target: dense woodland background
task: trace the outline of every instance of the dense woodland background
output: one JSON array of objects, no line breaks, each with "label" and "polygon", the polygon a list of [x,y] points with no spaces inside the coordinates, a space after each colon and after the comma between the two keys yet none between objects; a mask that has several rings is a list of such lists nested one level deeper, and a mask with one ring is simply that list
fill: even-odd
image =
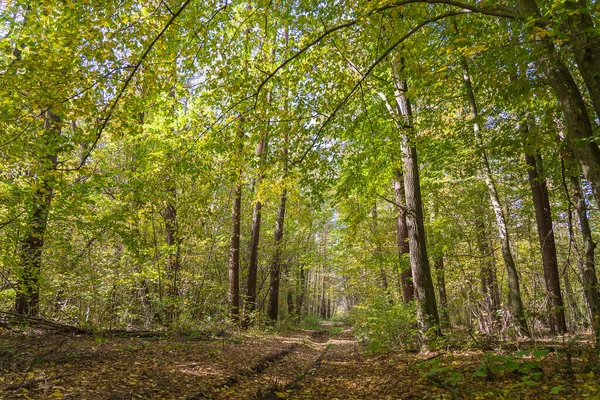
[{"label": "dense woodland background", "polygon": [[600,187],[599,117],[600,113],[600,2],[580,0],[452,1],[211,1],[4,1],[0,3],[0,310],[96,329],[225,329],[231,326],[295,325],[308,318],[349,317],[357,335],[377,351],[459,329],[486,335],[535,336],[594,330],[598,334],[599,295],[594,255],[598,234]]}]

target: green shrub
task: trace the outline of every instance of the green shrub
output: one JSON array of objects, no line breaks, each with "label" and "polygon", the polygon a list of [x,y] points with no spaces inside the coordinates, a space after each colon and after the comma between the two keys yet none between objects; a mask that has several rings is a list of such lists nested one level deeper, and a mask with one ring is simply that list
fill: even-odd
[{"label": "green shrub", "polygon": [[363,304],[357,306],[350,312],[349,321],[355,329],[355,334],[358,340],[365,344],[368,350],[372,352],[384,352],[393,350],[399,348],[406,349],[413,346],[418,335],[418,331],[416,328],[416,308],[414,303],[391,303],[386,297],[373,297]]}]

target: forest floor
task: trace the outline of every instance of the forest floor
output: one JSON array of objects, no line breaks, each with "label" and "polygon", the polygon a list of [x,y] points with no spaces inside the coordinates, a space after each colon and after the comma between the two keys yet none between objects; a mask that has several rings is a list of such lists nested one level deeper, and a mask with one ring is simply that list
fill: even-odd
[{"label": "forest floor", "polygon": [[292,333],[276,334],[237,333],[220,338],[188,337],[108,337],[89,335],[58,334],[38,331],[18,332],[0,329],[0,399],[197,399],[412,399],[499,398],[531,399],[546,398],[585,398],[600,399],[600,381],[590,366],[589,347],[583,339],[566,342],[507,343],[497,344],[493,352],[485,352],[480,344],[466,346],[447,343],[445,349],[416,353],[396,352],[384,354],[370,354],[355,340],[352,330],[346,327],[327,325],[318,330],[300,330]]}]

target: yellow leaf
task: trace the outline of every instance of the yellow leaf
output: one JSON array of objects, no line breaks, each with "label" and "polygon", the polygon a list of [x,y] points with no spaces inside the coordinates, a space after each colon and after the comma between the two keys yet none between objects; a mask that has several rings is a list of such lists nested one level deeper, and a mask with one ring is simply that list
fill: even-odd
[{"label": "yellow leaf", "polygon": [[50,397],[53,398],[59,398],[59,399],[63,398],[63,393],[61,391],[57,390],[55,390],[51,395]]},{"label": "yellow leaf", "polygon": [[287,398],[288,396],[288,394],[283,392],[275,392],[275,395],[279,398]]}]

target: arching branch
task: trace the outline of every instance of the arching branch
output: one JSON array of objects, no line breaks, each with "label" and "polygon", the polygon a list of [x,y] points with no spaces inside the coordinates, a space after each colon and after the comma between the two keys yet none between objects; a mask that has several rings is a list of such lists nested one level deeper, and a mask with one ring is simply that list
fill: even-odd
[{"label": "arching branch", "polygon": [[333,119],[340,109],[344,106],[357,90],[365,79],[369,76],[374,69],[378,65],[395,49],[401,44],[425,26],[431,23],[450,17],[470,13],[470,10],[456,10],[439,15],[425,20],[414,27],[407,33],[401,37],[384,51],[371,66],[367,69],[363,75],[350,91],[335,108],[319,128],[311,144],[303,153],[300,158],[292,163],[293,166],[301,163],[319,140],[324,129]]},{"label": "arching branch", "polygon": [[254,95],[256,104],[261,90],[275,75],[294,60],[327,37],[333,33],[346,28],[356,25],[360,20],[381,12],[395,8],[411,4],[441,4],[456,7],[461,9],[457,14],[470,13],[476,13],[486,15],[512,19],[519,17],[519,13],[511,7],[505,6],[479,6],[459,1],[449,0],[402,0],[397,2],[389,4],[379,7],[364,14],[359,17],[340,24],[325,30],[316,38],[301,48],[295,53],[280,64],[263,79],[259,85]]},{"label": "arching branch", "polygon": [[186,0],[176,12],[172,16],[163,28],[147,47],[125,80],[117,95],[109,108],[107,113],[97,130],[95,138],[92,144],[82,158],[79,164],[74,170],[79,170],[86,163],[91,153],[97,145],[120,100],[137,72],[155,45],[184,10],[191,2],[193,0]]}]

